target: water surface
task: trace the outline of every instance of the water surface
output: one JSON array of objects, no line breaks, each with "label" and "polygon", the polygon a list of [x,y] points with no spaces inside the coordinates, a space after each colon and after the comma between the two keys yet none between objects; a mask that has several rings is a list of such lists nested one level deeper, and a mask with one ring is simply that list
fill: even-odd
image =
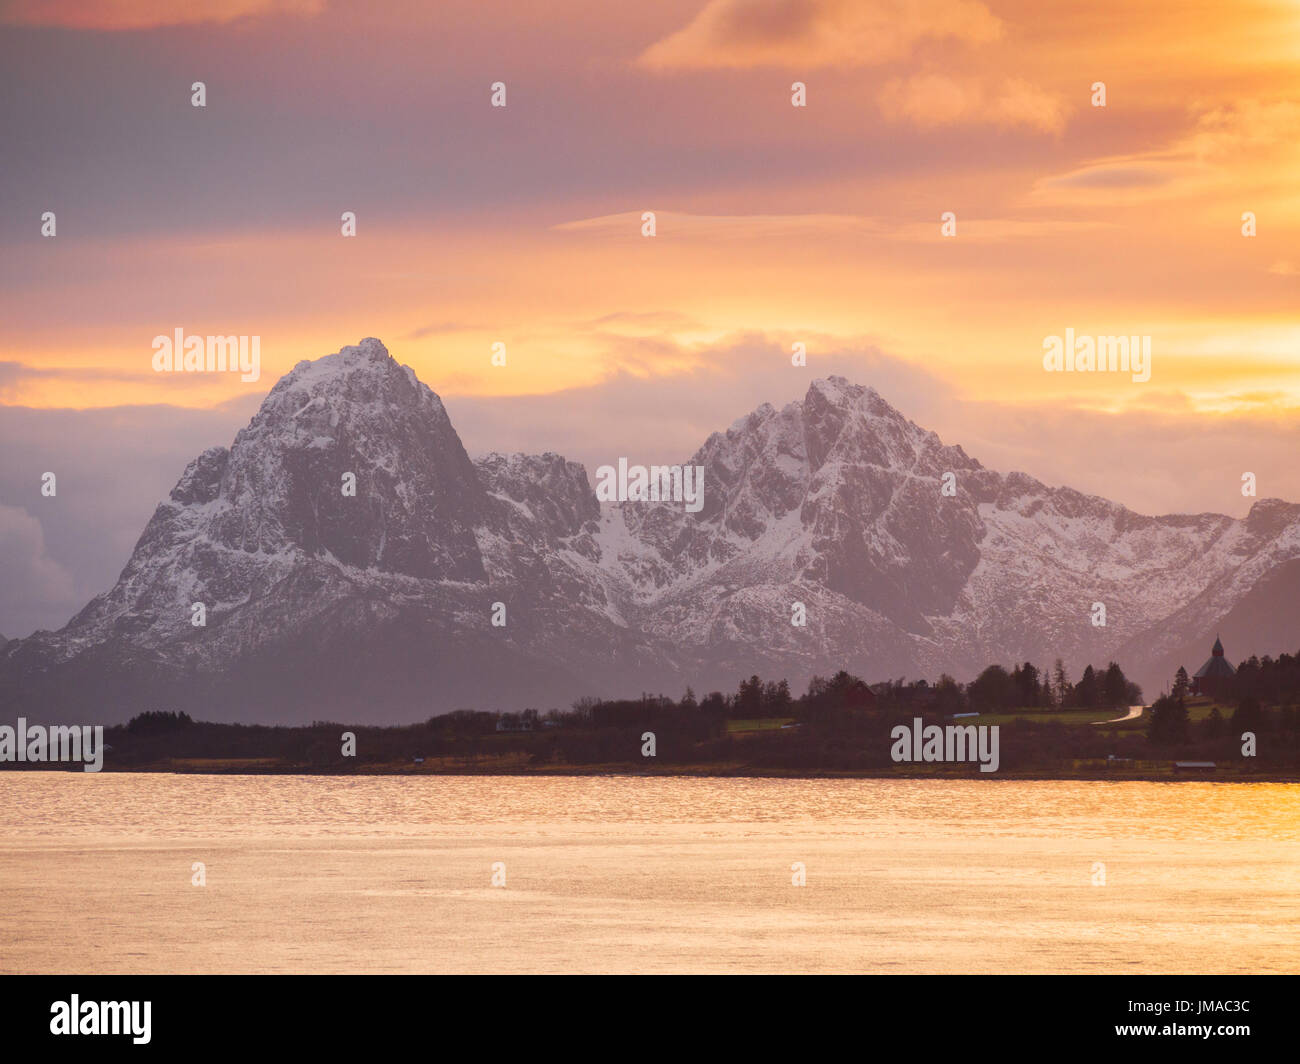
[{"label": "water surface", "polygon": [[[294,777],[0,772],[0,972],[1300,972],[1300,785],[1283,784],[695,779],[624,777]],[[495,863],[505,863],[505,888],[491,886]],[[791,885],[795,862],[806,867],[807,886]],[[205,865],[206,886],[192,886],[194,862]]]}]

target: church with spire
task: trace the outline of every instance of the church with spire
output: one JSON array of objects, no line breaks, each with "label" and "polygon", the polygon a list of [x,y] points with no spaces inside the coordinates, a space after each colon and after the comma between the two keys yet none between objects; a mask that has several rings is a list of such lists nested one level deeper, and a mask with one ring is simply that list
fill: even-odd
[{"label": "church with spire", "polygon": [[1192,695],[1202,695],[1210,697],[1217,697],[1221,694],[1225,694],[1229,682],[1235,673],[1234,667],[1226,659],[1220,638],[1216,636],[1210,657],[1192,677]]}]

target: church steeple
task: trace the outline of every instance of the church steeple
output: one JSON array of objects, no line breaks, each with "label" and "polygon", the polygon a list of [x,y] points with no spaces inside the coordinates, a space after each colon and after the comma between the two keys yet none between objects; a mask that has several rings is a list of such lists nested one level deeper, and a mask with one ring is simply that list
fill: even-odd
[{"label": "church steeple", "polygon": [[1192,678],[1192,690],[1194,695],[1208,695],[1212,697],[1228,693],[1226,685],[1235,672],[1231,663],[1225,657],[1221,640],[1217,635],[1212,650],[1212,654]]}]

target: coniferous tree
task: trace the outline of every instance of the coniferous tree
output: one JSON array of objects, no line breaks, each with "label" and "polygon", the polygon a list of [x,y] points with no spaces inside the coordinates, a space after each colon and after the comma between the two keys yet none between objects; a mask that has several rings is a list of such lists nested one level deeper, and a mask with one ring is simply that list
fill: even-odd
[{"label": "coniferous tree", "polygon": [[1152,706],[1151,718],[1148,728],[1148,739],[1154,745],[1174,745],[1186,742],[1188,735],[1188,713],[1185,705],[1170,696],[1161,696]]},{"label": "coniferous tree", "polygon": [[1127,701],[1127,681],[1121,668],[1118,664],[1112,661],[1108,665],[1102,684],[1104,699],[1106,705],[1114,707],[1125,705]]},{"label": "coniferous tree", "polygon": [[1056,697],[1055,702],[1058,707],[1064,707],[1070,704],[1073,692],[1070,684],[1061,658],[1057,658],[1054,667],[1054,684]]},{"label": "coniferous tree", "polygon": [[1011,708],[1018,696],[1016,680],[1000,665],[990,665],[969,686],[968,693],[972,706],[983,711]]},{"label": "coniferous tree", "polygon": [[1226,723],[1218,707],[1214,706],[1209,714],[1202,724],[1201,729],[1204,736],[1208,738],[1217,738],[1224,734],[1226,729]]},{"label": "coniferous tree", "polygon": [[1097,705],[1101,694],[1093,666],[1087,665],[1075,689],[1076,701],[1079,706],[1086,708],[1091,708]]},{"label": "coniferous tree", "polygon": [[1246,697],[1241,700],[1231,716],[1231,729],[1234,735],[1239,735],[1244,731],[1258,732],[1263,729],[1266,719],[1261,705],[1258,699],[1251,697]]},{"label": "coniferous tree", "polygon": [[762,682],[757,675],[753,675],[747,680],[741,680],[735,701],[735,707],[737,715],[743,718],[756,718],[762,716],[763,687]]},{"label": "coniferous tree", "polygon": [[1017,701],[1020,706],[1032,707],[1039,705],[1039,676],[1037,668],[1029,662],[1025,662],[1013,675],[1017,688]]},{"label": "coniferous tree", "polygon": [[787,680],[783,679],[778,682],[768,682],[764,688],[764,716],[787,716],[793,702]]},{"label": "coniferous tree", "polygon": [[950,715],[963,710],[966,705],[961,689],[952,676],[945,673],[940,676],[934,688],[935,695],[934,702],[935,712],[941,715]]}]

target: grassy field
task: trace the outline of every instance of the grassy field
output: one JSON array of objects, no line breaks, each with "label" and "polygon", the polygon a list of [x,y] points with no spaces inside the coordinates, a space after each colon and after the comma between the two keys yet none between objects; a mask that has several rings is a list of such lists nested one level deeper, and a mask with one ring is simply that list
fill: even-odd
[{"label": "grassy field", "polygon": [[728,734],[748,733],[775,730],[779,729],[787,723],[792,723],[794,718],[784,717],[778,718],[731,719],[726,722]]},{"label": "grassy field", "polygon": [[180,772],[211,773],[228,773],[255,772],[276,767],[285,763],[279,758],[169,758],[166,763],[173,771]]},{"label": "grassy field", "polygon": [[[1127,710],[1110,708],[1047,710],[1037,707],[1026,708],[959,718],[955,722],[961,724],[1007,725],[1019,719],[1040,723],[1059,723],[1069,726],[1080,726],[1109,721],[1124,715]],[[727,721],[727,734],[738,735],[777,730],[794,721],[794,717],[733,719]],[[1116,730],[1145,729],[1149,715],[1145,714],[1125,723],[1122,728],[1117,723]],[[1204,715],[1208,715],[1209,707],[1205,706]],[[1202,719],[1194,714],[1192,720]]]},{"label": "grassy field", "polygon": [[1189,719],[1195,723],[1203,720],[1210,716],[1213,709],[1217,707],[1222,717],[1226,721],[1230,719],[1234,711],[1234,707],[1207,701],[1203,702],[1189,701],[1187,705]]},{"label": "grassy field", "polygon": [[[990,725],[1006,725],[1018,720],[1040,723],[1060,723],[1067,726],[1083,726],[1115,721],[1111,726],[1115,732],[1146,731],[1150,720],[1149,710],[1145,710],[1139,717],[1120,723],[1115,719],[1126,715],[1127,708],[1057,709],[1046,709],[1042,707],[1024,707],[1005,711],[959,718],[954,722]],[[780,729],[783,725],[793,722],[793,717],[734,719],[726,721],[728,734],[742,734]],[[1190,721],[1196,724],[1210,715],[1217,703],[1207,701],[1189,701],[1187,706]],[[1233,706],[1216,705],[1225,721],[1232,716]]]},{"label": "grassy field", "polygon": [[[1024,720],[1039,723],[1059,723],[1069,726],[1089,725],[1123,716],[1126,710],[1110,708],[1047,710],[1037,707],[1026,708],[957,719],[954,723],[963,724],[1007,725],[1016,720]],[[1126,723],[1125,728],[1138,724],[1145,726],[1145,714],[1140,718]]]},{"label": "grassy field", "polygon": [[[1046,723],[1054,721],[1070,726],[1100,724],[1124,715],[1125,709],[1082,709],[1046,710],[1040,707],[1028,707],[997,713],[983,714],[977,717],[960,718],[957,723],[967,722],[991,725],[1006,725],[1018,720]],[[1194,726],[1208,718],[1216,706],[1225,722],[1231,718],[1234,707],[1209,701],[1194,700],[1187,703],[1189,720]],[[1115,733],[1146,732],[1150,722],[1149,708],[1138,717],[1121,723],[1116,722],[1103,729]]]}]

